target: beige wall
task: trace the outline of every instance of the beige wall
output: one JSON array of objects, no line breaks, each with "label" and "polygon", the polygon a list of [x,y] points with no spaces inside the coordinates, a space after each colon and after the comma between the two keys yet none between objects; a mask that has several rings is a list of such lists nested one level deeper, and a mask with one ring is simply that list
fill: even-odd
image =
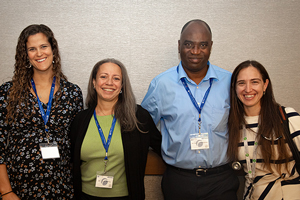
[{"label": "beige wall", "polygon": [[[0,0],[0,6],[0,84],[11,79],[13,71],[15,48],[19,34],[27,25],[35,23],[44,23],[52,29],[58,41],[63,62],[63,69],[70,81],[79,85],[82,89],[85,97],[88,79],[91,69],[96,62],[104,58],[113,57],[122,61],[127,67],[138,103],[141,102],[153,77],[171,67],[178,64],[177,43],[181,28],[188,20],[197,18],[205,20],[212,28],[214,43],[211,58],[212,63],[231,71],[241,62],[247,59],[256,59],[266,67],[272,79],[277,100],[284,105],[293,107],[300,112],[299,92],[300,58],[300,22],[300,0],[254,0],[250,1],[236,0],[159,0],[155,1],[147,0],[50,0]],[[152,180],[150,176],[145,182]]]},{"label": "beige wall", "polygon": [[63,64],[63,69],[70,81],[79,84],[85,96],[90,70],[96,62],[107,57],[114,57],[122,61],[127,66],[138,104],[142,101],[150,82],[153,77],[171,67],[178,64],[177,43],[182,25],[190,19],[199,18],[204,20],[211,26],[214,43],[211,58],[212,63],[231,71],[241,62],[247,59],[255,59],[262,63],[268,70],[272,79],[277,100],[284,105],[293,107],[300,112],[299,88],[300,38],[300,1],[294,0],[254,0],[250,1],[228,0],[159,0],[155,1],[145,0],[77,0],[0,0],[0,36],[1,40],[0,49],[0,83],[10,80],[13,72],[15,48],[19,34],[27,25],[35,23],[44,23],[52,29],[59,43]]}]

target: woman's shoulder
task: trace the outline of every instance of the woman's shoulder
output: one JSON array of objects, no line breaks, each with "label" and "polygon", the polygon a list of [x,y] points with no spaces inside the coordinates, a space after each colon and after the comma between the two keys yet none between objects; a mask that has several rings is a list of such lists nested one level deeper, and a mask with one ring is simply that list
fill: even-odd
[{"label": "woman's shoulder", "polygon": [[61,82],[60,84],[64,87],[61,87],[69,90],[71,90],[80,91],[81,93],[81,91],[80,87],[76,84],[70,82],[62,78],[61,78],[60,82]]},{"label": "woman's shoulder", "polygon": [[11,81],[4,83],[0,86],[0,99],[1,101],[5,101],[7,98],[8,92],[9,90],[12,86],[13,85]]},{"label": "woman's shoulder", "polygon": [[12,81],[8,81],[8,82],[3,83],[0,87],[1,92],[6,92],[11,88],[13,84],[12,85]]},{"label": "woman's shoulder", "polygon": [[88,108],[86,109],[85,109],[81,111],[76,115],[75,119],[77,120],[81,120],[93,115],[93,113],[94,109],[92,108]]},{"label": "woman's shoulder", "polygon": [[296,131],[300,131],[300,116],[299,114],[294,108],[290,107],[285,107],[285,110],[287,118],[289,122],[289,126],[291,133],[294,133]]},{"label": "woman's shoulder", "polygon": [[300,123],[300,116],[299,114],[294,108],[290,107],[286,107],[284,108],[286,113],[287,118],[290,122],[293,121]]},{"label": "woman's shoulder", "polygon": [[140,105],[138,104],[136,105],[137,107],[136,114],[139,115],[149,115],[149,112]]},{"label": "woman's shoulder", "polygon": [[297,114],[300,115],[298,113],[294,108],[290,107],[285,107],[285,112],[288,114],[295,113],[293,114]]},{"label": "woman's shoulder", "polygon": [[136,116],[139,122],[144,123],[146,123],[153,120],[151,116],[148,111],[141,106],[142,105],[137,104],[137,107]]},{"label": "woman's shoulder", "polygon": [[90,113],[94,114],[93,113],[93,110],[95,109],[90,108],[86,108],[88,109],[85,109],[81,111],[76,115],[78,115],[82,116],[87,115]]}]

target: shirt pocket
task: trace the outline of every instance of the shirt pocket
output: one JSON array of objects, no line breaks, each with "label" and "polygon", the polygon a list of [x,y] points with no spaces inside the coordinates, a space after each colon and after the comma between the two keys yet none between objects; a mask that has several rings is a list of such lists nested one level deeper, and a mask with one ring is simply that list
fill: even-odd
[{"label": "shirt pocket", "polygon": [[213,108],[212,111],[212,129],[214,133],[219,135],[225,137],[226,134],[228,130],[228,121],[229,111],[229,107],[227,108],[220,109],[216,108]]}]

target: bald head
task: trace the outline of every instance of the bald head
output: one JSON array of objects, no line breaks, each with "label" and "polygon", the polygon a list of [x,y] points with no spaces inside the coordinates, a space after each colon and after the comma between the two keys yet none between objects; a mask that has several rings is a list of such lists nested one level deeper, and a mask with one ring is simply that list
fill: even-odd
[{"label": "bald head", "polygon": [[211,48],[213,43],[210,30],[206,23],[200,20],[194,20],[186,24],[183,29],[180,38],[178,42],[178,51],[180,55],[182,66],[185,71],[190,78],[197,84],[201,82],[205,75],[208,69],[208,60],[210,56]]},{"label": "bald head", "polygon": [[207,28],[211,35],[212,37],[212,33],[211,30],[209,26],[205,21],[198,19],[195,19],[188,21],[183,27],[181,31],[181,35],[183,32],[190,23],[195,22],[200,24],[204,24]]}]

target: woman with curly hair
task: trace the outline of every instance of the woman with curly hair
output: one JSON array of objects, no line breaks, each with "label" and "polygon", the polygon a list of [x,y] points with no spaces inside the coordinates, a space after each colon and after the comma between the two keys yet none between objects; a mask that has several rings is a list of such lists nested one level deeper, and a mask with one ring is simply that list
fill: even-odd
[{"label": "woman with curly hair", "polygon": [[42,25],[31,25],[27,27],[21,32],[16,49],[14,72],[12,80],[1,85],[0,90],[0,192],[3,200],[28,199],[73,199],[72,181],[70,163],[70,147],[69,134],[70,124],[77,113],[82,110],[83,106],[82,94],[81,90],[78,86],[67,81],[66,77],[62,72],[58,45],[53,33],[49,27]]},{"label": "woman with curly hair", "polygon": [[[228,124],[229,130],[229,139],[227,155],[232,160],[238,161],[233,164],[237,167],[242,165],[246,174],[246,179],[243,199],[248,200],[264,199],[265,200],[299,199],[300,195],[300,188],[299,171],[296,170],[295,160],[287,142],[288,137],[285,137],[285,130],[297,147],[299,152],[300,146],[300,116],[294,109],[289,107],[283,108],[275,101],[271,81],[266,69],[259,62],[252,60],[247,60],[238,65],[232,74],[230,95],[231,95],[230,103],[231,105]],[[285,109],[287,117],[283,114]]]}]

